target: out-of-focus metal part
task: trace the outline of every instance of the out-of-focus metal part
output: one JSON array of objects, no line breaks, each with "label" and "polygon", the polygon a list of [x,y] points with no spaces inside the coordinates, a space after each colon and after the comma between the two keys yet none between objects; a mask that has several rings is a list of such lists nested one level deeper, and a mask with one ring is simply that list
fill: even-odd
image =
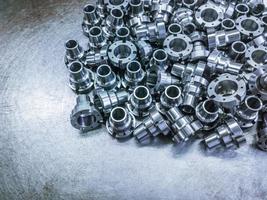
[{"label": "out-of-focus metal part", "polygon": [[120,9],[125,12],[127,12],[128,7],[129,5],[129,1],[127,0],[104,0],[108,12],[112,12],[113,9]]},{"label": "out-of-focus metal part", "polygon": [[196,107],[199,101],[199,99],[203,94],[206,90],[208,83],[208,81],[204,78],[200,76],[193,76],[192,78],[188,80],[183,89],[184,95],[182,104],[180,106],[181,109],[184,113],[189,114],[194,114],[195,112]]},{"label": "out-of-focus metal part", "polygon": [[128,100],[129,95],[125,90],[121,89],[120,90],[114,91],[107,91],[103,90],[98,92],[94,95],[94,103],[97,108],[106,116],[111,112],[112,108],[117,107],[115,106],[120,106],[126,103]]},{"label": "out-of-focus metal part", "polygon": [[83,32],[85,36],[89,37],[89,30],[91,27],[100,25],[102,20],[101,19],[98,15],[96,7],[92,4],[88,4],[83,8],[83,12],[84,16],[82,26]]},{"label": "out-of-focus metal part", "polygon": [[172,140],[177,143],[180,143],[188,141],[190,137],[194,136],[196,132],[197,132],[202,129],[203,125],[201,124],[199,120],[194,120],[189,116],[187,116],[181,113],[177,107],[173,107],[166,112],[166,116],[171,125],[172,133]]},{"label": "out-of-focus metal part", "polygon": [[134,91],[133,90],[136,86],[144,84],[145,79],[146,75],[144,71],[141,66],[141,64],[137,61],[132,61],[127,64],[122,81],[122,86],[125,88],[130,91]]},{"label": "out-of-focus metal part", "polygon": [[143,117],[148,116],[150,111],[154,108],[153,104],[153,100],[151,95],[147,87],[143,86],[137,86],[132,93],[129,98],[129,104],[127,104],[128,108],[133,115],[137,117]]},{"label": "out-of-focus metal part", "polygon": [[130,40],[131,36],[130,38],[130,30],[126,27],[120,27],[120,28],[116,30],[116,35],[115,33],[116,37],[116,40],[121,40],[123,41]]},{"label": "out-of-focus metal part", "polygon": [[237,75],[240,73],[241,69],[243,66],[243,64],[235,62],[230,58],[225,56],[225,55],[223,52],[216,49],[214,49],[209,55],[207,61],[207,69],[210,75],[211,74],[217,74],[228,73],[232,74]]},{"label": "out-of-focus metal part", "polygon": [[193,49],[191,53],[191,59],[190,59],[191,61],[206,60],[209,55],[210,52],[206,49],[206,47],[204,43],[200,41],[197,41],[193,43]]},{"label": "out-of-focus metal part", "polygon": [[262,34],[264,30],[263,24],[261,20],[259,18],[252,16],[246,16],[245,15],[238,17],[236,20],[236,27],[239,32],[240,30],[242,40],[245,40],[252,39]]},{"label": "out-of-focus metal part", "polygon": [[181,104],[183,100],[182,99],[182,95],[181,90],[178,86],[174,85],[169,85],[164,91],[161,95],[160,100],[160,102],[156,103],[156,106],[159,112],[163,114],[165,114],[169,109],[173,107],[177,107]]},{"label": "out-of-focus metal part", "polygon": [[115,90],[121,87],[121,81],[120,77],[113,72],[109,65],[103,64],[98,67],[96,71],[96,76],[94,84],[95,86],[96,91],[94,92],[98,92],[98,90],[107,90],[105,91]]},{"label": "out-of-focus metal part", "polygon": [[144,1],[138,0],[131,0],[130,3],[129,14],[128,12],[129,20],[128,18],[127,23],[128,27],[131,27],[140,26],[147,23],[150,23],[151,21],[149,17],[149,16],[146,15],[144,9]]},{"label": "out-of-focus metal part", "polygon": [[168,56],[166,52],[164,51],[166,50],[161,49],[157,49],[153,54],[151,59],[149,65],[150,68],[154,68],[158,70],[162,70],[164,71],[169,67],[168,64]]},{"label": "out-of-focus metal part", "polygon": [[173,61],[186,60],[190,55],[193,49],[193,47],[191,39],[187,36],[183,34],[177,34],[175,35],[171,35],[166,38],[163,45],[164,49],[168,55],[169,59]]},{"label": "out-of-focus metal part", "polygon": [[126,65],[131,61],[135,60],[137,56],[137,49],[135,45],[132,42],[128,41],[123,41],[119,40],[121,41],[117,41],[110,45],[108,49],[108,56],[110,61],[112,65],[121,69],[125,69]]},{"label": "out-of-focus metal part", "polygon": [[206,64],[204,61],[199,61],[199,62],[195,64],[191,63],[187,63],[186,65],[178,63],[174,64],[171,71],[171,74],[181,79],[181,82],[184,82],[193,76],[203,76],[204,70],[205,72]]},{"label": "out-of-focus metal part", "polygon": [[67,42],[66,40],[65,47],[66,51],[64,60],[67,68],[69,68],[69,65],[74,61],[79,61],[83,62],[85,58],[85,53],[82,48],[78,43],[76,40],[68,40]]},{"label": "out-of-focus metal part", "polygon": [[242,146],[245,142],[246,144],[246,139],[244,135],[242,130],[238,124],[233,118],[230,118],[226,120],[224,124],[220,126],[216,129],[216,133],[214,133],[204,138],[204,143],[208,149],[214,149],[219,147],[223,147],[228,149],[232,147],[238,148]]},{"label": "out-of-focus metal part", "polygon": [[90,47],[95,50],[100,49],[104,46],[107,45],[108,42],[107,42],[106,38],[105,38],[101,28],[98,26],[94,26],[90,28],[88,32],[89,43],[89,47]]},{"label": "out-of-focus metal part", "polygon": [[169,19],[172,14],[173,10],[173,6],[167,1],[161,1],[158,3],[153,3],[151,7],[151,13],[153,20],[154,21],[158,21],[168,23],[169,21]]},{"label": "out-of-focus metal part", "polygon": [[260,35],[255,38],[249,42],[248,41],[247,46],[257,46],[255,47],[263,46],[267,46],[266,36],[267,36],[266,34],[262,34],[264,35]]},{"label": "out-of-focus metal part", "polygon": [[82,63],[78,61],[75,61],[71,63],[69,67],[69,86],[75,93],[80,94],[84,94],[88,93],[92,90],[94,86],[93,81],[94,83],[94,76],[93,72],[88,69],[86,69],[84,68]]},{"label": "out-of-focus metal part", "polygon": [[250,7],[250,11],[252,15],[257,16],[258,16],[262,15],[265,11],[266,10],[265,7],[264,1],[260,0],[249,0],[245,1],[248,6]]},{"label": "out-of-focus metal part", "polygon": [[209,98],[213,99],[216,102],[222,107],[231,111],[235,110],[236,106],[240,105],[240,104],[244,99],[246,95],[246,84],[244,80],[239,76],[232,75],[227,73],[224,73],[219,76],[212,81],[210,83],[207,91]]},{"label": "out-of-focus metal part", "polygon": [[262,114],[262,120],[258,131],[257,138],[257,144],[258,148],[262,150],[262,151],[266,151],[267,153],[267,112],[266,112]]},{"label": "out-of-focus metal part", "polygon": [[250,90],[252,94],[257,95],[259,96],[262,101],[267,101],[267,66],[263,66],[254,71],[253,73],[250,77],[248,82],[249,86],[249,90]]},{"label": "out-of-focus metal part", "polygon": [[108,58],[107,52],[108,48],[108,45],[104,46],[100,49],[92,51],[87,52],[86,57],[84,62],[86,67],[89,68],[98,66],[102,64],[107,64]]},{"label": "out-of-focus metal part", "polygon": [[170,74],[171,73],[167,73],[163,71],[155,69],[149,69],[151,70],[147,71],[147,86],[150,90],[151,94],[161,93],[165,88],[167,86],[172,84],[176,84],[180,81],[175,77]]},{"label": "out-of-focus metal part", "polygon": [[251,71],[260,67],[266,64],[267,64],[267,47],[263,46],[257,46],[259,47],[252,46],[248,48],[245,54],[246,62],[246,70]]},{"label": "out-of-focus metal part", "polygon": [[[102,28],[103,31],[106,38],[112,40],[114,40],[113,39],[115,35],[116,30],[125,25],[123,20],[124,14],[122,10],[118,8],[114,8],[116,9],[112,9],[104,22],[105,22]],[[126,0],[122,0],[124,1]]]},{"label": "out-of-focus metal part", "polygon": [[232,43],[241,39],[241,36],[239,31],[237,30],[233,30],[227,31],[221,30],[210,34],[208,34],[208,46],[210,50],[214,50],[212,49],[216,48],[224,47]]},{"label": "out-of-focus metal part", "polygon": [[267,31],[267,15],[265,15],[260,18],[262,23],[263,23],[264,31],[265,34]]},{"label": "out-of-focus metal part", "polygon": [[152,54],[153,50],[152,46],[148,42],[141,40],[140,40],[136,42],[136,47],[137,45],[139,55],[142,59],[140,60],[142,64],[147,64],[149,61]]},{"label": "out-of-focus metal part", "polygon": [[245,99],[237,109],[234,116],[236,120],[241,128],[249,128],[251,127],[257,122],[258,118],[258,112],[262,109],[263,105],[262,101],[257,96],[249,95],[251,96],[247,96]]},{"label": "out-of-focus metal part", "polygon": [[196,110],[196,116],[199,121],[203,124],[203,130],[210,130],[216,127],[218,124],[220,116],[220,109],[219,107],[214,100],[210,99],[208,99],[206,100],[201,102],[197,105]]},{"label": "out-of-focus metal part", "polygon": [[109,134],[118,139],[123,139],[131,136],[133,132],[136,125],[135,117],[130,113],[129,113],[127,109],[125,109],[122,107],[116,107],[112,109],[109,119],[106,122],[106,127],[108,131]]},{"label": "out-of-focus metal part", "polygon": [[151,42],[157,42],[160,40],[166,39],[165,38],[167,34],[165,24],[164,22],[151,22],[153,23],[148,23],[144,25],[140,26],[134,28],[134,35],[136,36],[137,40],[141,39],[142,40],[148,40]]},{"label": "out-of-focus metal part", "polygon": [[138,142],[142,143],[148,140],[149,138],[158,136],[160,134],[167,135],[171,132],[170,128],[167,123],[164,119],[162,115],[155,109],[153,109],[145,119],[136,127],[134,131],[134,135]]},{"label": "out-of-focus metal part", "polygon": [[246,44],[244,42],[240,41],[236,41],[232,43],[230,48],[229,51],[229,57],[233,59],[233,61],[243,63],[245,59],[244,58],[246,57],[244,57],[247,50]]},{"label": "out-of-focus metal part", "polygon": [[235,21],[229,18],[226,18],[222,20],[221,24],[221,28],[224,30],[229,31],[235,29]]},{"label": "out-of-focus metal part", "polygon": [[168,27],[168,34],[174,35],[178,34],[182,34],[182,30],[183,32],[181,25],[177,23],[171,23]]},{"label": "out-of-focus metal part", "polygon": [[250,9],[249,9],[248,5],[247,5],[244,3],[240,3],[236,5],[235,8],[234,14],[235,18],[238,18],[240,16],[244,15],[244,16],[248,14]]},{"label": "out-of-focus metal part", "polygon": [[223,1],[217,0],[211,1],[213,0],[208,0],[208,4],[210,4],[216,7],[222,11],[224,16],[224,17],[228,18],[232,18],[234,14],[236,2],[234,1]]},{"label": "out-of-focus metal part", "polygon": [[106,8],[104,0],[97,0],[96,5],[96,9],[97,13],[102,19],[105,18],[107,11],[106,13]]},{"label": "out-of-focus metal part", "polygon": [[83,132],[85,132],[101,127],[101,125],[103,121],[103,119],[101,115],[97,109],[94,106],[90,100],[89,96],[82,94],[84,95],[79,95],[76,100],[77,103],[76,104],[71,113],[70,120],[73,127],[82,131]]},{"label": "out-of-focus metal part", "polygon": [[195,13],[195,19],[196,21],[202,29],[213,28],[215,28],[220,25],[222,20],[223,20],[223,15],[224,15],[221,9],[216,7],[217,6],[207,3],[205,4],[204,4],[197,9]]}]

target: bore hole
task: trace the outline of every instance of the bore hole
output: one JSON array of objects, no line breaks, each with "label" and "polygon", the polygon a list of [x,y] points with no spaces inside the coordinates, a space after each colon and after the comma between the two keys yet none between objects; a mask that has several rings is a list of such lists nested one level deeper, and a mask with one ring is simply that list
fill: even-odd
[{"label": "bore hole", "polygon": [[78,44],[76,40],[68,40],[65,45],[66,47],[66,48],[70,49],[75,48]]},{"label": "bore hole", "polygon": [[154,52],[154,57],[156,60],[160,60],[161,61],[167,59],[167,55],[165,51],[163,50],[159,50],[161,49],[157,50]]},{"label": "bore hole", "polygon": [[129,29],[125,27],[123,27],[117,30],[117,35],[121,37],[124,37],[129,35]]},{"label": "bore hole", "polygon": [[169,45],[171,49],[172,50],[176,52],[179,52],[185,50],[187,48],[187,44],[184,40],[179,38],[176,38],[172,40]]},{"label": "bore hole", "polygon": [[249,31],[253,32],[251,31],[255,31],[257,30],[259,26],[258,26],[257,22],[253,21],[255,20],[250,19],[246,19],[242,21],[241,24],[241,25],[245,30]]},{"label": "bore hole", "polygon": [[111,15],[112,15],[116,18],[122,18],[123,16],[123,12],[119,9],[114,9],[111,11]]},{"label": "bore hole", "polygon": [[173,24],[169,26],[169,31],[172,33],[178,33],[182,30],[181,29],[180,25],[176,24]]},{"label": "bore hole", "polygon": [[127,65],[128,71],[134,72],[138,72],[139,71],[141,67],[140,63],[136,61],[133,61],[131,62]]},{"label": "bore hole", "polygon": [[131,48],[126,45],[122,44],[118,46],[114,49],[114,55],[119,59],[123,59],[129,57],[131,53]]},{"label": "bore hole", "polygon": [[246,104],[249,108],[253,110],[257,110],[257,111],[261,109],[262,107],[262,103],[260,99],[256,97],[251,96],[246,99]]},{"label": "bore hole", "polygon": [[143,86],[141,86],[137,87],[134,91],[134,94],[136,98],[141,99],[147,98],[149,94],[149,92],[147,88]]},{"label": "bore hole", "polygon": [[92,27],[90,30],[90,35],[95,36],[96,36],[100,35],[101,31],[102,30],[98,27]]},{"label": "bore hole", "polygon": [[236,10],[241,13],[247,13],[248,11],[248,7],[244,4],[239,4],[236,6]]},{"label": "bore hole", "polygon": [[232,46],[235,51],[241,53],[245,52],[246,48],[245,44],[242,42],[237,42],[233,43],[233,46]]},{"label": "bore hole", "polygon": [[79,116],[77,120],[78,124],[83,127],[86,127],[91,125],[95,123],[96,121],[96,117],[93,115],[83,114]]},{"label": "bore hole", "polygon": [[262,20],[266,26],[267,23],[267,15],[262,17]]},{"label": "bore hole", "polygon": [[117,121],[121,121],[121,120],[125,119],[126,115],[126,113],[125,109],[124,109],[121,107],[116,107],[118,108],[114,108],[112,111],[111,115],[113,119],[113,120]]},{"label": "bore hole", "polygon": [[205,110],[209,112],[210,113],[216,113],[217,112],[219,108],[218,107],[213,100],[207,100],[203,103],[205,104],[203,105]]},{"label": "bore hole", "polygon": [[231,19],[226,19],[222,22],[223,24],[223,26],[229,28],[233,28],[235,24],[234,23]]},{"label": "bore hole", "polygon": [[267,60],[267,52],[263,50],[259,50],[261,49],[254,51],[251,55],[252,60],[256,62],[258,64],[265,64]]},{"label": "bore hole", "polygon": [[224,96],[228,96],[232,95],[237,91],[238,87],[237,83],[231,80],[224,80],[220,82],[219,82],[215,88],[215,92],[220,95]]},{"label": "bore hole", "polygon": [[182,108],[183,112],[188,113],[194,113],[194,108],[192,106],[188,105],[183,105]]},{"label": "bore hole", "polygon": [[69,70],[73,73],[76,73],[82,70],[82,64],[79,62],[73,62],[70,66]]},{"label": "bore hole", "polygon": [[111,68],[107,65],[102,65],[100,66],[99,66],[97,70],[97,74],[101,76],[106,76],[111,73]]},{"label": "bore hole", "polygon": [[206,8],[208,9],[203,10],[201,14],[201,17],[204,21],[209,22],[215,21],[218,17],[218,15],[217,11],[211,8]]},{"label": "bore hole", "polygon": [[83,12],[90,13],[91,13],[95,11],[95,7],[93,5],[89,4],[85,6],[83,10],[85,11]]},{"label": "bore hole", "polygon": [[131,0],[131,5],[132,5],[136,6],[141,4],[141,0]]},{"label": "bore hole", "polygon": [[188,5],[190,5],[194,4],[195,0],[183,0],[184,3]]},{"label": "bore hole", "polygon": [[175,98],[179,97],[180,95],[180,89],[176,86],[169,86],[168,88],[167,86],[165,93],[168,97]]}]

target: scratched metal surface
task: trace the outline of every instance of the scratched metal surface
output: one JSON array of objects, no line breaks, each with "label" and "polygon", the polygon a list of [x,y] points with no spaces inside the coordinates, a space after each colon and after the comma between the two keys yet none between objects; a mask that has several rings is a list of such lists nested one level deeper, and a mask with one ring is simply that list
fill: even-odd
[{"label": "scratched metal surface", "polygon": [[67,86],[67,73],[63,64],[64,42],[70,38],[79,39],[84,45],[86,41],[80,32],[81,8],[85,1],[42,0],[17,0],[8,1],[0,0],[0,171],[0,200],[23,199],[27,200],[36,199],[138,199],[225,199],[229,200],[244,199],[267,199],[267,155],[253,148],[253,132],[248,135],[248,145],[234,152],[212,153],[205,153],[197,140],[190,146],[182,149],[174,145],[169,140],[161,140],[152,145],[144,147],[139,147],[133,139],[125,142],[119,142],[113,139],[106,133],[104,128],[85,135],[80,134],[69,124],[69,115],[75,100],[75,96]]}]

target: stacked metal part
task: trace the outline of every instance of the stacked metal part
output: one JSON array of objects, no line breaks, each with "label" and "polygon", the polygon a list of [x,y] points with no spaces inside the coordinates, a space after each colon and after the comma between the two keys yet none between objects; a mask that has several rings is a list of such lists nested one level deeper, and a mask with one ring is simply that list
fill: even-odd
[{"label": "stacked metal part", "polygon": [[120,139],[134,137],[141,143],[145,143],[160,135],[168,137],[175,142],[181,144],[191,140],[202,138],[205,146],[210,149],[239,147],[246,142],[245,132],[253,127],[260,120],[261,124],[257,137],[257,146],[263,150],[267,150],[266,116],[267,108],[267,10],[262,0],[218,1],[214,0],[98,0],[96,4],[88,4],[83,9],[82,31],[88,39],[88,47],[81,47],[75,38],[66,42],[65,63],[69,73],[69,86],[78,95],[77,103],[71,113],[71,124],[76,128],[84,132],[99,128],[104,124],[111,136]]}]

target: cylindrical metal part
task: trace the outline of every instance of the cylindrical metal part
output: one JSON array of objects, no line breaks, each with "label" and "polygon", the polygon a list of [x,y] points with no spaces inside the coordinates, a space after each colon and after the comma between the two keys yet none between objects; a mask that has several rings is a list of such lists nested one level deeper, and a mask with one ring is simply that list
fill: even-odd
[{"label": "cylindrical metal part", "polygon": [[235,61],[240,62],[244,61],[244,57],[247,50],[246,44],[243,42],[241,41],[237,41],[232,43],[229,51],[229,57],[230,57]]}]

